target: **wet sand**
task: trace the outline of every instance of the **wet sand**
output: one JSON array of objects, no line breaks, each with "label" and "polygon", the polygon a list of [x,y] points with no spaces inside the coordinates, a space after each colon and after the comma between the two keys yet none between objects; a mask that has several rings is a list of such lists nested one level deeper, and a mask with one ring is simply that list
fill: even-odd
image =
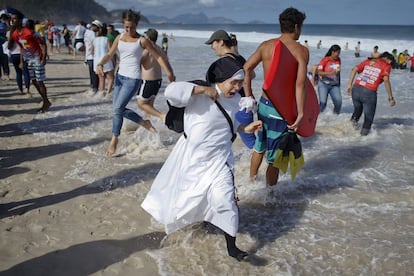
[{"label": "wet sand", "polygon": [[[117,157],[116,166],[111,166],[112,160],[105,160],[103,149],[107,146],[110,133],[89,139],[68,142],[49,139],[55,133],[47,131],[48,118],[56,114],[58,125],[65,128],[87,128],[89,124],[94,123],[94,118],[89,118],[90,122],[81,124],[66,124],[64,115],[59,121],[59,111],[70,107],[67,102],[70,98],[84,97],[89,82],[87,69],[81,59],[75,60],[71,56],[62,53],[51,56],[46,68],[47,80],[46,85],[52,106],[48,114],[37,114],[36,110],[41,106],[41,99],[35,88],[31,86],[32,98],[19,94],[15,80],[14,69],[10,63],[13,81],[1,80],[0,91],[0,222],[0,275],[158,275],[156,263],[143,251],[158,247],[165,233],[149,230],[150,217],[138,206],[137,198],[129,196],[128,189],[132,189],[137,183],[135,177],[120,186],[116,183],[117,176],[139,175],[141,170],[148,172],[148,167],[155,168],[148,176],[155,175],[161,164],[144,164],[132,166],[125,157]],[[68,171],[94,161],[107,162],[110,169],[100,169],[98,164],[92,181],[82,181],[73,177],[68,177]],[[84,150],[92,145],[102,148],[102,156],[92,151]],[[27,127],[33,123],[34,127],[28,132]],[[21,129],[22,123],[26,126],[25,130]]]}]

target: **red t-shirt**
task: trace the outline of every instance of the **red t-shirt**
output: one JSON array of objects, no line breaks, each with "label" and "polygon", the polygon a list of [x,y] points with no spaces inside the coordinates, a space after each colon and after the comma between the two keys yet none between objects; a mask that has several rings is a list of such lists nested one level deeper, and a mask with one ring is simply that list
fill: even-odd
[{"label": "red t-shirt", "polygon": [[356,66],[358,74],[360,73],[355,82],[356,85],[362,86],[366,88],[375,92],[377,91],[378,87],[383,81],[385,76],[389,76],[391,71],[391,64],[388,64],[384,59],[381,58],[377,59],[368,59],[362,62]]},{"label": "red t-shirt", "polygon": [[42,43],[40,36],[35,35],[34,31],[24,27],[21,31],[20,34],[16,29],[13,33],[12,36],[13,40],[17,42],[24,50],[24,55],[31,57],[35,56],[36,55],[40,57],[41,60],[43,56],[43,54],[42,50],[40,46]]},{"label": "red t-shirt", "polygon": [[411,61],[411,67],[414,67],[414,56],[411,56],[408,60],[410,63]]},{"label": "red t-shirt", "polygon": [[327,84],[332,85],[339,85],[340,83],[340,72],[337,70],[340,69],[341,64],[341,60],[338,56],[338,59],[334,60],[330,57],[329,56],[322,58],[318,66],[318,71],[328,72],[332,72],[330,74],[322,76],[321,81]]}]

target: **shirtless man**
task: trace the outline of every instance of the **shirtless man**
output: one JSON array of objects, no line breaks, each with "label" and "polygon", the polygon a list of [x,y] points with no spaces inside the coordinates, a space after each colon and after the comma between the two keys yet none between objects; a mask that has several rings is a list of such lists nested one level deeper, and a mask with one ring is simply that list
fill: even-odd
[{"label": "shirtless man", "polygon": [[371,57],[374,58],[379,58],[381,54],[378,50],[379,48],[378,46],[374,46],[373,50],[371,54]]},{"label": "shirtless man", "polygon": [[[154,102],[157,94],[161,86],[162,80],[162,73],[161,68],[159,64],[155,58],[150,54],[148,50],[144,50],[142,55],[141,64],[141,70],[142,84],[140,89],[137,94],[137,99],[138,107],[145,111],[149,115],[155,116],[159,118],[164,123],[166,114],[162,113],[154,108]],[[154,29],[149,28],[145,33],[145,37],[152,43],[154,47],[160,55],[164,56],[166,60],[168,59],[161,47],[156,44],[158,36],[158,32]]]},{"label": "shirtless man", "polygon": [[[279,19],[281,31],[281,36],[277,38],[272,39],[262,42],[256,50],[248,59],[244,65],[244,69],[246,73],[244,87],[246,96],[253,96],[251,73],[259,63],[262,63],[264,76],[266,76],[272,60],[272,55],[275,42],[279,40],[286,46],[298,62],[296,85],[296,92],[297,117],[295,121],[292,125],[287,125],[287,127],[296,130],[300,124],[303,117],[306,93],[305,86],[305,81],[307,77],[307,67],[309,60],[309,49],[297,42],[300,36],[303,22],[306,18],[305,14],[294,8],[288,8],[280,14]],[[250,179],[254,181],[263,156],[266,152],[266,160],[268,164],[266,172],[266,183],[271,186],[277,184],[279,173],[279,169],[273,166],[277,150],[278,143],[286,128],[286,123],[281,117],[265,94],[266,93],[262,93],[258,108],[258,119],[263,121],[263,128],[258,134],[251,159],[250,174]]]}]

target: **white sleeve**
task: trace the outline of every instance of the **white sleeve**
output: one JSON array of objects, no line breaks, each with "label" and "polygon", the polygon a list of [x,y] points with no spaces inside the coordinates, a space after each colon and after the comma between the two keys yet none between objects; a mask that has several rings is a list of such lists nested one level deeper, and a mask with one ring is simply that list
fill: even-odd
[{"label": "white sleeve", "polygon": [[170,104],[176,107],[185,107],[189,102],[193,93],[193,89],[196,85],[192,83],[186,82],[171,82],[166,88],[164,93],[165,97],[169,100]]}]

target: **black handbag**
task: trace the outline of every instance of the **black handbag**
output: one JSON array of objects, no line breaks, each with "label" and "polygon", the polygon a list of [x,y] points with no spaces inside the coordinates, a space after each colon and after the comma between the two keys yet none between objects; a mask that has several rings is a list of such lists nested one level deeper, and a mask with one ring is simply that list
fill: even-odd
[{"label": "black handbag", "polygon": [[166,115],[165,122],[166,125],[169,129],[174,131],[178,133],[182,133],[184,130],[184,124],[183,120],[185,107],[176,107],[171,105],[167,99],[167,105],[168,103],[169,110]]}]

